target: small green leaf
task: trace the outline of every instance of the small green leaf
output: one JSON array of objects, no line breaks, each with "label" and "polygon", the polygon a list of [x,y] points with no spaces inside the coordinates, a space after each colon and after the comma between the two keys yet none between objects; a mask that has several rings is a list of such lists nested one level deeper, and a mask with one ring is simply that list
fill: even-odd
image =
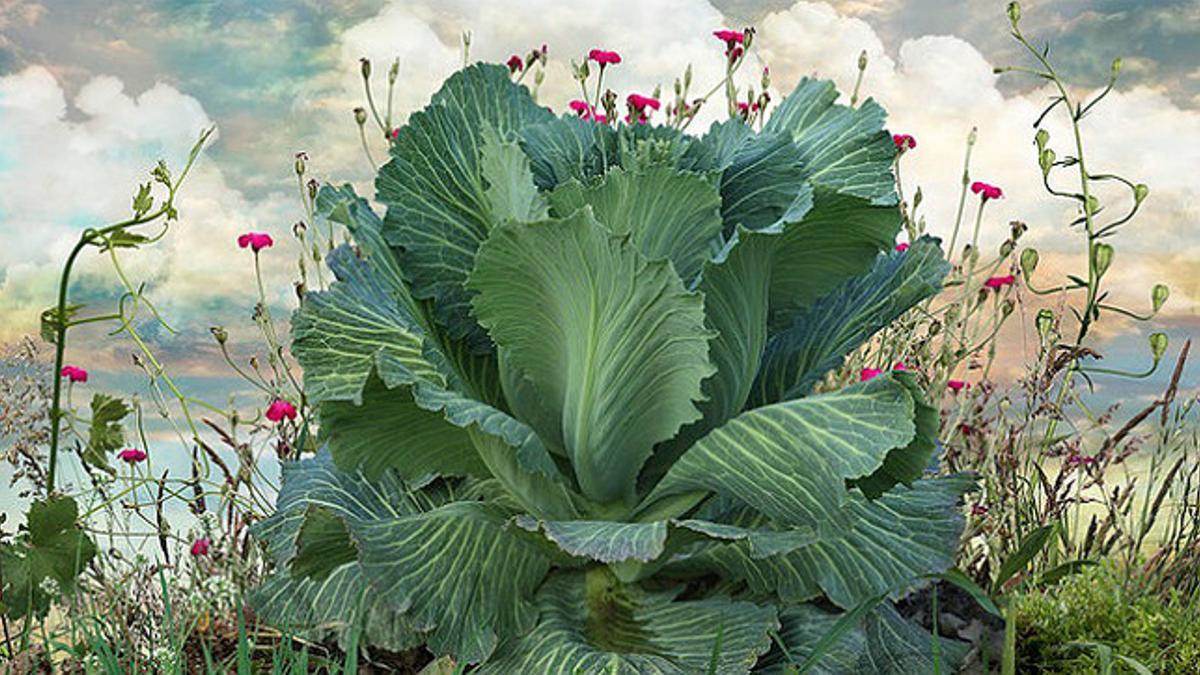
[{"label": "small green leaf", "polygon": [[71,304],[66,306],[60,316],[57,306],[48,308],[41,313],[40,320],[40,337],[49,344],[56,344],[58,330],[68,325],[72,319],[85,305],[79,304]]},{"label": "small green leaf", "polygon": [[1153,286],[1151,295],[1152,297],[1152,305],[1154,312],[1158,312],[1169,298],[1170,290],[1168,286],[1160,283]]},{"label": "small green leaf", "polygon": [[1050,542],[1055,529],[1055,525],[1045,525],[1028,534],[1021,543],[1017,551],[1003,561],[992,586],[993,593],[1001,590],[1006,583],[1025,568],[1046,546]]},{"label": "small green leaf", "polygon": [[1027,248],[1022,251],[1020,259],[1020,265],[1022,273],[1026,280],[1032,277],[1033,273],[1036,269],[1039,261],[1039,254],[1037,250],[1032,248]]},{"label": "small green leaf", "polygon": [[135,216],[140,217],[146,213],[152,208],[153,202],[153,198],[151,194],[151,183],[148,182],[139,186],[139,190],[133,199],[132,206]]},{"label": "small green leaf", "polygon": [[137,248],[142,244],[151,241],[149,237],[120,228],[109,234],[107,239],[104,244],[100,247],[102,251],[106,251],[119,248]]},{"label": "small green leaf", "polygon": [[1159,361],[1165,352],[1168,346],[1168,336],[1164,333],[1159,332],[1149,335],[1149,344],[1155,363]]},{"label": "small green leaf", "polygon": [[112,469],[107,460],[108,455],[118,450],[125,442],[123,429],[120,423],[131,411],[128,405],[121,399],[101,393],[95,393],[91,402],[91,424],[89,430],[89,442],[82,456],[85,462],[95,467],[111,473]]}]

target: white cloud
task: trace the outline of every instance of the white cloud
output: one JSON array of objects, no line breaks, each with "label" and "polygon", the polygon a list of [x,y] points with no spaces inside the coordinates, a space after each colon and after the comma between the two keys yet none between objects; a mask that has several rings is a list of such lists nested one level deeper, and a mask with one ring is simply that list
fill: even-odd
[{"label": "white cloud", "polygon": [[[38,313],[54,301],[58,270],[83,229],[127,218],[136,184],[148,180],[148,171],[161,156],[178,173],[200,130],[212,124],[198,101],[168,85],[158,84],[137,96],[130,95],[120,80],[103,75],[85,84],[69,104],[60,85],[46,68],[32,67],[0,79],[0,127],[6,130],[0,142],[0,176],[8,188],[0,193],[0,270],[0,312],[5,318],[2,339],[35,332]],[[181,217],[164,240],[148,251],[122,255],[133,283],[148,281],[151,295],[173,324],[202,326],[214,318],[195,316],[192,308],[233,303],[252,304],[254,285],[249,255],[234,248],[237,233],[250,229],[270,230],[286,248],[285,228],[300,204],[280,195],[253,202],[225,183],[220,169],[202,155],[176,201]],[[73,278],[86,280],[95,287],[116,289],[118,283],[106,260],[92,248],[81,255]],[[286,265],[273,265],[270,285],[279,300],[290,295]],[[155,233],[158,227],[151,225],[145,231]]]}]

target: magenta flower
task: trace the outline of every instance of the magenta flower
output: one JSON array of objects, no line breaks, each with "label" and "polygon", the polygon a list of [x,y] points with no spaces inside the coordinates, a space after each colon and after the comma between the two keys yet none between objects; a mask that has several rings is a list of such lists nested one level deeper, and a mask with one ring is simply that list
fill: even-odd
[{"label": "magenta flower", "polygon": [[882,374],[883,370],[874,368],[865,368],[860,371],[860,382],[866,382]]},{"label": "magenta flower", "polygon": [[254,232],[248,232],[239,236],[237,240],[238,246],[243,249],[249,247],[256,253],[266,248],[273,246],[273,240],[269,234]]},{"label": "magenta flower", "polygon": [[202,537],[195,540],[191,546],[190,552],[193,557],[207,556],[211,545],[210,539],[206,537]]},{"label": "magenta flower", "polygon": [[726,43],[727,47],[731,49],[733,48],[735,44],[744,44],[744,32],[724,29],[715,31],[712,33],[716,38]]},{"label": "magenta flower", "polygon": [[893,366],[893,371],[908,371],[908,366],[903,362],[898,360]]},{"label": "magenta flower", "polygon": [[86,383],[88,380],[88,373],[85,369],[71,365],[65,365],[60,372],[61,377],[66,377],[71,383]]},{"label": "magenta flower", "polygon": [[727,51],[729,61],[732,62],[736,61],[743,55],[744,51],[743,47],[739,45],[735,45],[732,49],[728,50]]},{"label": "magenta flower", "polygon": [[1015,281],[1015,275],[1006,275],[1004,276],[996,276],[988,278],[983,285],[988,288],[999,291],[1002,287],[1013,285]]},{"label": "magenta flower", "polygon": [[904,242],[895,245],[895,250],[898,252],[904,252],[908,250],[911,244]]},{"label": "magenta flower", "polygon": [[573,111],[582,116],[589,111],[589,105],[584,101],[579,99],[575,99],[568,102],[568,107]]},{"label": "magenta flower", "polygon": [[966,382],[959,380],[949,380],[947,383],[947,387],[954,392],[957,393],[968,386]]},{"label": "magenta flower", "polygon": [[1003,195],[1001,188],[981,181],[974,181],[971,186],[971,191],[976,194],[980,194],[983,200],[996,199],[1001,198]]},{"label": "magenta flower", "polygon": [[389,135],[389,138],[394,142],[398,137],[400,132],[400,128],[398,127],[393,129]]},{"label": "magenta flower", "polygon": [[915,149],[917,144],[914,137],[908,134],[897,134],[893,136],[893,141],[895,146],[898,151],[903,152],[907,149]]},{"label": "magenta flower", "polygon": [[127,448],[118,453],[117,458],[131,465],[144,461],[148,457],[147,453],[139,449],[131,448]]},{"label": "magenta flower", "polygon": [[630,94],[627,98],[627,103],[638,111],[642,111],[647,107],[657,111],[660,109],[660,100],[634,93],[636,94]]},{"label": "magenta flower", "polygon": [[606,115],[602,114],[595,114],[590,116],[585,115],[583,119],[591,119],[600,124],[607,124],[607,119]]},{"label": "magenta flower", "polygon": [[980,517],[985,516],[989,512],[989,508],[984,504],[980,503],[972,504],[971,511],[971,515],[976,517]]},{"label": "magenta flower", "polygon": [[524,65],[523,59],[518,55],[514,54],[505,62],[511,73],[515,73],[524,69]]},{"label": "magenta flower", "polygon": [[297,412],[294,406],[290,403],[281,399],[277,399],[269,405],[265,414],[266,418],[273,422],[279,423],[285,418],[293,420],[297,417]]},{"label": "magenta flower", "polygon": [[621,63],[621,57],[617,52],[598,49],[593,49],[589,51],[588,58],[598,63],[602,68],[607,65],[613,65]]}]

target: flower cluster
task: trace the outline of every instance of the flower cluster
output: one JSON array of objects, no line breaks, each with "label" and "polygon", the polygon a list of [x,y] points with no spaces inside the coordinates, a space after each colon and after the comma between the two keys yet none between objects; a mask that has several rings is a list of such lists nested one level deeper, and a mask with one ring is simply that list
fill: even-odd
[{"label": "flower cluster", "polygon": [[266,248],[273,246],[273,239],[269,234],[258,232],[248,232],[241,235],[237,238],[237,243],[240,248],[250,248],[256,253]]}]

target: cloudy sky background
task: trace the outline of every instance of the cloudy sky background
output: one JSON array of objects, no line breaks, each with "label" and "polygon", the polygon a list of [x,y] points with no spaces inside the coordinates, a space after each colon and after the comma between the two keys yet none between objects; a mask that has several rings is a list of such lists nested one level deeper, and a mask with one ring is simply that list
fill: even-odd
[{"label": "cloudy sky background", "polygon": [[[665,88],[691,62],[701,86],[719,78],[723,48],[710,34],[715,28],[757,25],[756,60],[771,67],[776,101],[805,74],[834,79],[844,92],[852,87],[858,53],[865,49],[871,59],[862,91],[887,107],[891,131],[914,134],[920,144],[903,165],[907,190],[920,185],[930,232],[948,237],[956,205],[965,138],[972,125],[979,128],[973,176],[1003,186],[1006,198],[988,207],[983,244],[994,251],[1015,219],[1030,224],[1027,242],[1042,250],[1044,269],[1085,270],[1079,239],[1068,228],[1074,208],[1043,193],[1032,144],[1032,123],[1049,94],[1026,75],[993,75],[993,66],[1030,63],[1008,35],[1003,0],[847,0],[825,3],[782,0],[496,1],[476,0],[224,0],[214,1],[0,0],[0,342],[36,334],[39,311],[52,304],[59,266],[81,229],[123,218],[136,185],[160,156],[178,168],[200,129],[215,123],[219,133],[202,156],[178,203],[181,218],[164,241],[147,252],[123,256],[134,283],[142,282],[175,332],[144,326],[170,371],[186,376],[196,392],[221,405],[232,390],[243,406],[261,405],[220,367],[207,327],[225,324],[236,337],[250,336],[254,286],[251,257],[233,243],[238,233],[258,229],[274,235],[278,245],[265,254],[268,291],[280,317],[290,308],[298,247],[288,233],[303,216],[291,164],[294,152],[307,151],[310,173],[323,180],[353,181],[369,196],[371,171],[360,149],[350,110],[362,102],[357,58],[370,56],[380,77],[393,57],[401,63],[397,107],[401,115],[420,107],[460,62],[460,34],[473,31],[472,58],[493,61],[547,42],[551,58],[540,100],[560,110],[574,93],[568,62],[596,46],[618,50],[625,60],[605,81],[620,93]],[[1170,333],[1172,356],[1185,337],[1200,334],[1200,118],[1200,5],[1193,0],[1142,2],[1134,0],[1025,1],[1026,35],[1052,45],[1052,57],[1082,93],[1104,86],[1113,57],[1125,59],[1120,86],[1084,124],[1091,169],[1116,170],[1152,188],[1141,215],[1116,241],[1117,255],[1109,281],[1116,301],[1143,312],[1153,282],[1169,283],[1173,297],[1153,327]],[[95,388],[139,389],[127,363],[133,346],[123,341],[90,342],[94,330],[74,333],[69,359],[92,368]],[[1109,366],[1141,369],[1147,361],[1146,326],[1108,317],[1099,336]],[[79,266],[71,297],[99,311],[117,300],[117,284],[105,259],[88,252]],[[1162,373],[1149,382],[1099,381],[1113,398],[1142,398],[1161,388]],[[1061,157],[1068,131],[1057,121],[1049,126]],[[245,359],[258,345],[235,339],[234,353]],[[1013,332],[1003,346],[1018,353],[1028,344]]]}]

